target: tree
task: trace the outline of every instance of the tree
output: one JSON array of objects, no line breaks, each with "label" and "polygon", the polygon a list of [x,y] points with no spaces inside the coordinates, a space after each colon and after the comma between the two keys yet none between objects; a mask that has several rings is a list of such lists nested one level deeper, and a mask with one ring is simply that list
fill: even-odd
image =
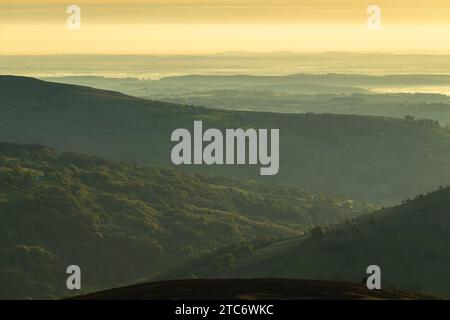
[{"label": "tree", "polygon": [[314,239],[318,239],[322,238],[326,234],[322,226],[315,226],[311,231],[311,237]]}]

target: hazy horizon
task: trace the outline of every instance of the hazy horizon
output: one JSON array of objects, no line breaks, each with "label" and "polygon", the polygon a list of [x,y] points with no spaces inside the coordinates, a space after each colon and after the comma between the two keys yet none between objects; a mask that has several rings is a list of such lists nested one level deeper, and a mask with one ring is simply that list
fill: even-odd
[{"label": "hazy horizon", "polygon": [[57,55],[0,55],[0,68],[2,74],[7,74],[37,77],[94,76],[117,78],[158,79],[171,76],[196,75],[267,75],[277,76],[297,74],[327,74],[331,73],[344,74],[379,75],[402,74],[433,74],[450,75],[450,55],[420,55],[414,54],[402,55],[394,54],[346,53],[342,52],[314,53],[274,52],[268,53],[233,52],[224,52],[215,54],[191,55]]},{"label": "hazy horizon", "polygon": [[[227,0],[223,1],[209,0],[134,0],[130,1],[114,0],[101,0],[93,1],[79,0],[75,3],[51,0],[41,1],[27,0],[20,3],[9,0],[0,0],[0,40],[2,44],[0,54],[65,54],[84,53],[147,54],[209,54],[222,51],[295,51],[304,52],[337,51],[362,52],[405,52],[450,53],[450,4],[446,1],[435,0],[426,2],[418,0],[412,1],[401,0],[395,2],[380,0],[375,3],[381,10],[381,30],[371,30],[367,28],[368,13],[367,9],[371,2],[358,0],[339,0],[330,4],[326,0],[305,1],[281,0]],[[77,4],[81,10],[81,30],[69,30],[65,24],[69,16],[66,12],[68,5]]]}]

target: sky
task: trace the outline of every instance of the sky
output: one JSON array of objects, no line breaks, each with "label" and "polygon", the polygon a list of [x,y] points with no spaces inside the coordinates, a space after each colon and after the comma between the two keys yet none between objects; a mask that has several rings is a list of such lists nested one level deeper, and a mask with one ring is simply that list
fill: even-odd
[{"label": "sky", "polygon": [[[52,54],[79,54],[83,53],[106,54],[205,54],[229,51],[269,52],[278,51],[311,52],[379,52],[402,53],[450,53],[450,0],[373,0],[369,1],[353,0],[142,0],[59,0],[0,0],[0,55]],[[81,30],[68,30],[66,22],[70,15],[65,11],[69,5],[77,5],[81,10]],[[381,9],[381,29],[372,30],[367,27],[367,7],[373,4]]]}]

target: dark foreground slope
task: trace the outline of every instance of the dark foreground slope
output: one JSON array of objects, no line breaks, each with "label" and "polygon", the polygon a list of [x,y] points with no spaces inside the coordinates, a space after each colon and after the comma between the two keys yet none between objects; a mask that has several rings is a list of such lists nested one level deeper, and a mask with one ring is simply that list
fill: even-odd
[{"label": "dark foreground slope", "polygon": [[[192,129],[194,120],[203,120],[205,128],[280,128],[280,171],[278,175],[263,180],[303,188],[310,191],[331,192],[378,203],[389,204],[450,183],[450,133],[433,122],[418,122],[386,118],[355,116],[263,113],[214,110],[143,100],[108,91],[96,90],[91,88],[51,83],[25,78],[2,76],[0,80],[0,141],[44,144],[59,150],[87,153],[104,157],[111,160],[135,161],[141,164],[170,164],[170,152],[173,146],[170,140],[171,132],[178,128]],[[184,169],[249,179],[262,180],[259,174],[259,167],[235,166],[192,166]]]},{"label": "dark foreground slope", "polygon": [[277,300],[331,300],[394,299],[398,300],[409,299],[431,299],[431,296],[398,290],[387,289],[371,291],[361,285],[352,283],[323,281],[288,279],[212,279],[208,280],[184,280],[150,283],[108,290],[73,298],[77,300],[266,300],[270,299]]},{"label": "dark foreground slope", "polygon": [[226,178],[201,175],[190,175],[171,169],[141,167],[136,165],[107,161],[96,157],[57,152],[46,147],[0,143],[0,298],[40,298],[61,297],[65,292],[66,267],[73,264],[81,266],[83,278],[83,288],[90,290],[121,285],[151,276],[166,269],[172,264],[207,250],[262,237],[293,237],[317,224],[338,222],[370,211],[372,207],[359,202],[329,198],[284,187],[269,186],[257,183],[246,183]]},{"label": "dark foreground slope", "polygon": [[342,225],[323,230],[317,229],[307,237],[300,237],[296,239],[278,240],[251,250],[243,250],[244,244],[223,248],[184,263],[161,275],[156,279],[205,278],[252,278],[256,277],[316,279],[361,282],[369,265],[377,265],[381,267],[383,285],[450,296],[450,189],[446,188],[418,198],[403,205],[362,216]]}]

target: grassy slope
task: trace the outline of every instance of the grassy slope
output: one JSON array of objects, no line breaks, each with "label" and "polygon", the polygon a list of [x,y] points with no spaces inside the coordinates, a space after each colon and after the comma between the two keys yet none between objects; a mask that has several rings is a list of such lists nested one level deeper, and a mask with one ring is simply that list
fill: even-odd
[{"label": "grassy slope", "polygon": [[352,221],[329,229],[321,237],[319,232],[314,236],[283,240],[277,240],[267,243],[245,243],[222,249],[189,261],[176,267],[162,275],[157,279],[166,279],[192,277],[282,277],[349,281],[358,282],[362,280],[368,265],[376,264],[382,268],[382,279],[384,286],[397,286],[401,288],[441,294],[450,295],[450,279],[448,271],[450,267],[450,189],[443,189],[396,207],[384,210],[357,218]]},{"label": "grassy slope", "polygon": [[428,124],[385,118],[354,116],[324,115],[297,115],[268,113],[225,111],[183,106],[138,99],[111,92],[82,87],[42,82],[30,78],[0,77],[0,141],[45,144],[58,149],[98,155],[112,160],[135,161],[141,164],[169,164],[171,147],[170,135],[173,130],[180,127],[191,128],[194,120],[204,120],[204,127],[279,128],[281,133],[281,162],[279,175],[262,179],[259,175],[259,168],[242,166],[183,167],[183,169],[284,184],[299,187],[316,192],[330,192],[379,203],[389,204],[450,183],[450,137],[447,130]]}]

